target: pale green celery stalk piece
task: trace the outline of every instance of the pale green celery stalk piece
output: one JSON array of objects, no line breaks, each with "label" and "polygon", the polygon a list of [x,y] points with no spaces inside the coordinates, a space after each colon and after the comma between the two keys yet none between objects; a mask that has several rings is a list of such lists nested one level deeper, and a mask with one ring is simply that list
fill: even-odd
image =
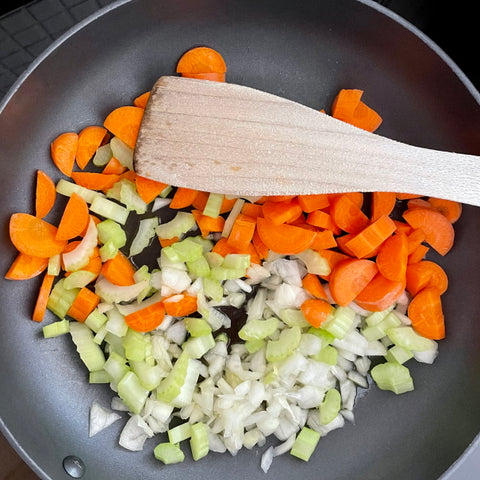
[{"label": "pale green celery stalk piece", "polygon": [[259,340],[249,340],[245,342],[245,347],[247,350],[249,354],[251,354],[255,353],[264,347],[266,344],[265,340],[261,339]]},{"label": "pale green celery stalk piece", "polygon": [[176,445],[166,442],[157,445],[154,450],[154,455],[156,459],[166,464],[173,464],[183,462],[185,457],[184,454],[178,445]]},{"label": "pale green celery stalk piece", "polygon": [[90,218],[88,227],[85,234],[77,247],[70,251],[62,254],[62,261],[65,270],[69,272],[79,270],[88,264],[98,243],[98,235],[96,226],[92,218]]},{"label": "pale green celery stalk piece", "polygon": [[90,204],[97,198],[105,198],[104,194],[86,188],[76,184],[68,181],[64,179],[62,179],[57,183],[56,190],[59,194],[70,197],[74,193],[75,193],[82,197],[86,202]]},{"label": "pale green celery stalk piece", "polygon": [[338,306],[335,310],[322,324],[322,328],[336,337],[336,338],[341,339],[346,335],[351,328],[352,328],[355,316],[355,312],[349,307],[344,307]]},{"label": "pale green celery stalk piece", "polygon": [[137,192],[134,182],[126,181],[122,183],[120,190],[120,202],[124,204],[129,211],[134,211],[140,215],[145,213],[147,209],[147,205]]},{"label": "pale green celery stalk piece", "polygon": [[316,336],[321,339],[322,343],[322,348],[330,344],[335,340],[335,336],[330,333],[327,331],[321,328],[310,327],[307,332],[308,333]]},{"label": "pale green celery stalk piece", "polygon": [[122,338],[116,335],[109,332],[108,332],[106,336],[105,337],[105,341],[107,344],[108,353],[110,354],[114,352],[120,356],[120,357],[125,358],[125,350],[124,350]]},{"label": "pale green celery stalk piece", "polygon": [[183,240],[175,243],[170,246],[177,253],[180,258],[182,262],[192,262],[199,259],[203,257],[203,248],[201,244],[193,240],[189,236]]},{"label": "pale green celery stalk piece", "polygon": [[189,273],[195,277],[205,277],[209,276],[210,272],[210,267],[207,260],[203,256],[193,261],[188,261],[186,263]]},{"label": "pale green celery stalk piece", "polygon": [[112,199],[116,200],[120,203],[120,197],[121,187],[123,183],[129,181],[125,179],[121,180],[116,182],[106,193],[106,197]]},{"label": "pale green celery stalk piece", "polygon": [[386,335],[386,331],[380,326],[381,321],[380,323],[375,325],[369,326],[367,326],[361,330],[362,335],[366,338],[369,342],[382,339]]},{"label": "pale green celery stalk piece", "polygon": [[144,265],[134,273],[133,277],[135,282],[138,283],[144,280],[148,282],[145,288],[139,294],[137,297],[137,302],[140,303],[150,294],[152,290],[151,281],[151,275],[148,270],[148,266]]},{"label": "pale green celery stalk piece", "polygon": [[307,427],[303,427],[295,440],[295,441],[290,452],[293,456],[305,461],[308,461],[313,453],[320,439],[321,435],[320,433]]},{"label": "pale green celery stalk piece", "polygon": [[130,147],[117,137],[113,137],[110,141],[110,146],[113,156],[125,167],[129,170],[133,170],[133,149]]},{"label": "pale green celery stalk piece", "polygon": [[169,441],[170,443],[175,444],[188,439],[191,437],[192,430],[192,426],[190,423],[186,422],[168,430],[167,432]]},{"label": "pale green celery stalk piece", "polygon": [[289,308],[287,309],[283,309],[279,311],[279,317],[284,323],[290,327],[297,326],[301,328],[309,327],[310,323],[306,320],[304,315],[302,311],[298,309]]},{"label": "pale green celery stalk piece", "polygon": [[70,330],[70,322],[66,319],[44,326],[42,330],[44,338],[51,338],[59,336],[68,333]]},{"label": "pale green celery stalk piece", "polygon": [[89,375],[89,383],[92,384],[105,384],[110,383],[110,379],[108,374],[103,370],[99,370],[99,371],[90,372]]},{"label": "pale green celery stalk piece", "polygon": [[48,264],[47,270],[47,274],[49,275],[58,276],[61,270],[61,256],[62,255],[58,254],[51,257],[50,258]]},{"label": "pale green celery stalk piece", "polygon": [[94,337],[94,342],[100,345],[104,342],[105,338],[108,333],[108,332],[105,326],[102,326],[96,333]]},{"label": "pale green celery stalk piece", "polygon": [[402,347],[398,345],[393,345],[387,352],[385,359],[389,362],[395,362],[401,364],[403,364],[414,356],[411,351]]},{"label": "pale green celery stalk piece", "polygon": [[172,404],[175,407],[181,408],[191,404],[193,399],[193,395],[197,384],[200,373],[201,367],[201,363],[197,360],[193,359],[189,359],[187,369],[187,373],[183,385],[181,386],[179,394],[173,399]]},{"label": "pale green celery stalk piece", "polygon": [[183,349],[186,354],[191,358],[196,359],[200,358],[212,348],[215,346],[215,340],[212,334],[210,334],[197,337],[190,337],[183,345]]},{"label": "pale green celery stalk piece", "polygon": [[371,370],[371,376],[381,390],[389,390],[397,394],[399,394],[414,390],[414,385],[408,368],[398,363],[389,362],[377,365]]},{"label": "pale green celery stalk piece", "polygon": [[107,321],[108,319],[106,315],[102,313],[99,312],[98,309],[94,309],[86,319],[84,323],[92,330],[97,333],[104,325]]},{"label": "pale green celery stalk piece", "polygon": [[242,292],[234,292],[229,294],[226,298],[229,304],[230,305],[236,308],[240,308],[245,302],[246,298],[246,294]]},{"label": "pale green celery stalk piece", "polygon": [[130,369],[129,368],[126,363],[126,359],[115,352],[111,352],[104,364],[103,369],[108,375],[111,381],[115,386],[123,378]]},{"label": "pale green celery stalk piece", "polygon": [[222,300],[224,292],[222,285],[220,281],[213,278],[208,277],[204,277],[202,280],[203,287],[205,296],[215,301],[215,302],[219,302]]},{"label": "pale green celery stalk piece", "polygon": [[216,267],[211,268],[211,272],[210,274],[212,278],[221,281],[232,279],[236,279],[244,277],[246,273],[246,269],[240,269],[226,268],[222,266]]},{"label": "pale green celery stalk piece", "polygon": [[177,212],[176,216],[170,221],[159,225],[156,229],[156,233],[160,239],[170,239],[176,237],[180,238],[183,234],[187,232],[196,225],[195,220],[192,214],[187,212]]},{"label": "pale green celery stalk piece", "polygon": [[183,320],[189,334],[193,337],[199,337],[211,334],[213,330],[206,320],[202,318],[187,317]]},{"label": "pale green celery stalk piece", "polygon": [[142,385],[150,391],[152,391],[160,385],[161,381],[165,376],[166,374],[161,366],[156,364],[150,365],[145,361],[131,361],[131,367],[132,371],[136,374],[140,381]]},{"label": "pale green celery stalk piece", "polygon": [[176,361],[166,378],[162,380],[160,384],[157,388],[157,400],[159,400],[169,404],[178,396],[185,381],[187,374],[188,366],[190,358],[184,351]]},{"label": "pale green celery stalk piece", "polygon": [[56,283],[51,292],[47,304],[47,308],[60,318],[63,319],[66,315],[73,302],[81,289],[74,289],[68,290],[64,288],[64,283],[65,279],[61,279]]},{"label": "pale green celery stalk piece", "polygon": [[393,343],[402,347],[408,350],[421,352],[431,350],[435,348],[435,342],[422,336],[415,332],[411,326],[401,326],[388,329],[386,333]]},{"label": "pale green celery stalk piece", "polygon": [[95,273],[85,270],[80,270],[72,272],[68,277],[65,278],[64,287],[65,289],[69,290],[77,288],[82,288],[92,282],[96,277]]},{"label": "pale green celery stalk piece", "polygon": [[169,195],[173,188],[171,185],[168,185],[168,186],[164,188],[165,189],[161,191],[159,195],[161,198],[165,198]]},{"label": "pale green celery stalk piece", "polygon": [[119,250],[115,245],[114,241],[109,239],[107,242],[102,245],[99,249],[99,254],[102,261],[104,263],[109,260],[113,259],[117,254]]},{"label": "pale green celery stalk piece", "polygon": [[301,338],[301,329],[295,325],[294,327],[285,329],[281,332],[278,340],[271,340],[267,342],[266,353],[266,358],[268,362],[274,362],[282,360],[290,356],[299,345]]},{"label": "pale green celery stalk piece", "polygon": [[118,383],[117,387],[118,389],[118,395],[129,408],[132,413],[140,414],[144,406],[150,392],[141,383],[137,376],[133,371],[128,371]]},{"label": "pale green celery stalk piece", "polygon": [[372,313],[365,318],[365,323],[369,326],[375,326],[381,322],[389,313],[392,309],[388,309],[386,310]]},{"label": "pale green celery stalk piece", "polygon": [[222,265],[222,267],[228,269],[241,270],[246,271],[250,267],[251,259],[249,254],[227,254],[224,258]]},{"label": "pale green celery stalk piece", "polygon": [[110,310],[106,314],[108,319],[105,325],[107,331],[119,337],[124,337],[127,333],[128,329],[128,325],[126,324],[124,316],[115,308]]},{"label": "pale green celery stalk piece", "polygon": [[202,236],[196,235],[198,236],[189,237],[191,241],[193,241],[202,245],[203,253],[205,254],[211,251],[214,245],[212,241],[206,238],[200,237]]},{"label": "pale green celery stalk piece", "polygon": [[194,461],[197,461],[207,455],[209,451],[209,430],[206,424],[199,422],[191,426],[191,432],[190,445]]},{"label": "pale green celery stalk piece", "polygon": [[325,396],[323,401],[319,407],[319,420],[322,425],[326,425],[333,421],[337,416],[340,410],[341,406],[341,396],[340,392],[336,389],[332,388],[326,392]]},{"label": "pale green celery stalk piece", "polygon": [[[179,264],[183,263],[182,258],[178,252],[174,249],[172,245],[165,247],[162,248],[161,253],[161,259],[166,259],[171,263],[175,264]],[[162,264],[162,268],[166,267]]]},{"label": "pale green celery stalk piece", "polygon": [[108,219],[111,219],[122,225],[126,223],[129,214],[129,210],[124,207],[105,198],[101,197],[96,197],[91,204],[90,209],[92,212],[104,217]]},{"label": "pale green celery stalk piece", "polygon": [[224,258],[223,256],[216,252],[208,252],[204,255],[208,263],[211,268],[216,267],[218,267],[222,265]]},{"label": "pale green celery stalk piece", "polygon": [[203,215],[215,218],[219,216],[222,204],[224,199],[224,195],[222,194],[210,193],[206,204],[203,211]]},{"label": "pale green celery stalk piece", "polygon": [[106,144],[101,146],[97,149],[92,161],[95,166],[100,167],[105,166],[111,159],[113,155],[110,145],[110,142]]},{"label": "pale green celery stalk piece", "polygon": [[325,363],[332,366],[337,364],[338,352],[336,348],[330,345],[327,345],[321,349],[317,354],[311,356],[311,358],[317,361]]},{"label": "pale green celery stalk piece", "polygon": [[271,317],[265,320],[255,319],[248,320],[240,330],[237,335],[244,341],[261,340],[272,335],[279,327],[279,323],[278,319],[274,317]]},{"label": "pale green celery stalk piece", "polygon": [[105,363],[105,358],[102,349],[94,342],[93,333],[87,326],[82,323],[76,322],[70,322],[70,334],[82,361],[85,364],[89,371],[96,371],[102,369]]},{"label": "pale green celery stalk piece", "polygon": [[139,227],[137,232],[131,244],[130,249],[129,255],[132,256],[140,254],[145,248],[147,248],[155,234],[155,230],[159,223],[157,217],[148,218],[140,220]]},{"label": "pale green celery stalk piece", "polygon": [[125,355],[128,360],[135,361],[139,362],[145,360],[146,356],[147,344],[148,340],[146,336],[139,332],[133,330],[127,327],[128,329],[126,334],[122,339],[125,351]]},{"label": "pale green celery stalk piece", "polygon": [[127,241],[127,237],[125,232],[120,224],[111,219],[107,219],[97,224],[98,238],[101,244],[105,244],[110,240],[117,249],[124,247]]},{"label": "pale green celery stalk piece", "polygon": [[215,337],[215,341],[216,343],[220,342],[227,343],[229,342],[229,338],[227,334],[223,332],[219,334]]},{"label": "pale green celery stalk piece", "polygon": [[378,325],[378,326],[386,332],[389,328],[393,328],[401,326],[402,324],[401,320],[392,312],[387,315]]}]

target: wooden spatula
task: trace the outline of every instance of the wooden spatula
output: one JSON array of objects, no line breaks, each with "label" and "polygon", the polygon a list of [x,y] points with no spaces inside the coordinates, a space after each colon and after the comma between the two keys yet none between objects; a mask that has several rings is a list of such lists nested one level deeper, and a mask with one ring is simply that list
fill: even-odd
[{"label": "wooden spatula", "polygon": [[137,174],[170,184],[212,192],[236,195],[278,195],[358,191],[390,191],[412,193],[449,199],[480,206],[480,157],[469,155],[430,150],[401,143],[354,127],[310,108],[274,95],[239,85],[176,77],[162,77],[155,84],[145,111],[134,155],[134,166]]}]

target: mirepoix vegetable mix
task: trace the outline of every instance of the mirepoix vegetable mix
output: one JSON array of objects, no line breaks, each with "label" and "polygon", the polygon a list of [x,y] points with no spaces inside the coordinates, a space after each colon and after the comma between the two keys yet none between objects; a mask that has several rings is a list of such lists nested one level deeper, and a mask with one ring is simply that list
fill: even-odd
[{"label": "mirepoix vegetable mix", "polygon": [[[147,438],[158,435],[158,443],[151,453],[164,464],[182,462],[188,449],[196,462],[212,451],[236,453],[242,448],[262,448],[261,469],[267,471],[274,457],[287,452],[307,462],[323,435],[354,419],[353,410],[357,388],[368,388],[371,378],[378,388],[402,394],[415,388],[408,366],[413,361],[432,363],[438,354],[437,342],[446,336],[441,300],[449,283],[443,268],[424,257],[431,248],[443,256],[453,247],[453,224],[461,214],[461,204],[444,200],[390,192],[307,195],[253,198],[232,197],[163,184],[136,175],[132,166],[133,149],[149,92],[136,97],[132,105],[113,109],[102,126],[90,126],[77,133],[63,133],[51,142],[51,157],[61,173],[56,184],[42,171],[37,172],[35,215],[15,212],[10,219],[10,238],[18,253],[5,277],[16,281],[44,275],[32,318],[39,323],[48,318],[43,330],[45,339],[68,333],[89,373],[89,383],[108,383],[114,393],[110,408],[93,403],[90,418],[90,436],[121,418],[127,420],[118,443],[128,450],[141,450]],[[381,124],[381,116],[361,101],[362,90],[342,90],[333,102],[332,116],[373,132]],[[213,81],[225,81],[225,62],[216,51],[202,46],[186,53],[177,65],[181,75]],[[52,208],[59,196],[69,197],[61,218],[53,218]],[[277,440],[265,445],[272,434]]]}]

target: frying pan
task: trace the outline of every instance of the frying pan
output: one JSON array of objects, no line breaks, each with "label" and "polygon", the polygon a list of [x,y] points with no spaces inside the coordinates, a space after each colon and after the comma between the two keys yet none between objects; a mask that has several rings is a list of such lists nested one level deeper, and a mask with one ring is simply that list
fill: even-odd
[{"label": "frying pan", "polygon": [[[2,247],[0,270],[6,271],[15,254],[6,234],[10,213],[33,211],[34,173],[39,167],[58,180],[48,155],[48,143],[61,132],[100,122],[113,107],[130,103],[136,95],[149,89],[158,76],[172,73],[181,53],[196,45],[209,45],[221,51],[229,65],[228,80],[280,95],[316,108],[328,107],[339,88],[364,88],[366,102],[384,115],[380,134],[424,147],[480,154],[480,95],[449,58],[417,30],[397,16],[368,1],[342,0],[269,1],[224,0],[170,1],[140,0],[117,3],[83,22],[52,46],[15,85],[1,106],[0,129],[2,138],[0,148]],[[416,391],[398,396],[371,387],[357,399],[354,423],[323,438],[310,462],[304,464],[287,454],[275,460],[267,476],[258,468],[262,449],[241,452],[236,456],[213,454],[196,463],[188,455],[184,463],[167,467],[154,460],[152,451],[159,438],[148,440],[142,453],[128,452],[117,445],[120,422],[88,440],[88,410],[94,399],[107,407],[113,395],[105,385],[89,386],[85,369],[76,356],[69,335],[43,341],[40,326],[29,320],[39,279],[26,282],[2,282],[0,353],[0,425],[4,434],[31,467],[43,479],[68,479],[63,459],[72,474],[91,480],[214,478],[255,479],[378,479],[476,479],[480,463],[480,328],[479,316],[480,257],[478,250],[480,219],[478,209],[467,206],[456,227],[457,241],[451,253],[444,259],[432,255],[449,273],[450,287],[443,299],[449,337],[440,343],[440,354],[434,365],[410,365]],[[79,458],[81,464],[69,463],[68,456]]]}]

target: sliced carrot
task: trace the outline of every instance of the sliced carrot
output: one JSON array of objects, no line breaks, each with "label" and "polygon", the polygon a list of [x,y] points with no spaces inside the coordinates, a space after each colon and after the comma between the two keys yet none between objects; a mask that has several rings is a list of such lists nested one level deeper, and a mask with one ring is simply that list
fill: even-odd
[{"label": "sliced carrot", "polygon": [[150,96],[150,91],[148,91],[136,97],[133,102],[134,106],[142,108],[145,108],[147,103]]},{"label": "sliced carrot", "polygon": [[414,296],[408,307],[408,315],[416,332],[425,337],[435,340],[442,340],[445,336],[445,328],[444,317],[439,290],[434,287],[427,287]]},{"label": "sliced carrot", "polygon": [[346,247],[350,249],[357,258],[361,258],[368,257],[395,231],[396,227],[395,223],[388,216],[384,215],[363,230],[346,243]]},{"label": "sliced carrot", "polygon": [[460,217],[462,213],[462,205],[461,203],[449,200],[432,197],[429,197],[428,202],[432,208],[444,215],[452,224],[456,222]]},{"label": "sliced carrot", "polygon": [[182,77],[199,79],[202,80],[207,80],[220,82],[224,82],[226,81],[226,77],[225,73],[211,72],[209,73],[182,73]]},{"label": "sliced carrot", "polygon": [[348,259],[337,264],[331,273],[329,283],[330,292],[335,302],[341,306],[345,306],[352,302],[357,296],[368,284],[377,273],[378,269],[376,263],[370,260],[360,259]]},{"label": "sliced carrot", "polygon": [[97,149],[101,146],[107,132],[107,131],[104,127],[96,126],[88,126],[82,129],[78,135],[78,143],[76,155],[76,162],[79,168],[83,170],[94,155]]},{"label": "sliced carrot", "polygon": [[396,194],[393,192],[372,192],[371,209],[371,222],[375,221],[379,218],[384,215],[390,215],[395,207],[396,201]]},{"label": "sliced carrot", "polygon": [[61,253],[64,249],[66,245],[66,241],[56,239],[57,228],[41,219],[31,215],[23,213],[16,213],[11,216],[9,226],[9,234],[12,242],[19,252],[35,257],[48,258]]},{"label": "sliced carrot", "polygon": [[436,251],[441,255],[446,255],[453,245],[455,236],[453,227],[449,220],[443,215],[435,210],[418,208],[406,210],[403,214],[404,219],[415,229],[421,228],[424,231],[426,242]]},{"label": "sliced carrot", "polygon": [[[345,260],[349,260],[350,256],[344,254],[330,249],[326,249],[317,252],[325,259],[326,259],[330,267],[331,271],[333,271],[337,264]],[[323,279],[329,281],[331,274],[323,276],[319,276]]]},{"label": "sliced carrot", "polygon": [[410,233],[414,232],[413,231],[412,227],[405,222],[397,220],[393,220],[396,226],[396,232],[399,233],[403,233],[407,235],[407,237]]},{"label": "sliced carrot", "polygon": [[135,268],[127,257],[119,251],[114,258],[107,261],[102,265],[101,274],[110,282],[116,285],[125,286],[133,285],[135,281],[133,276],[135,272]]},{"label": "sliced carrot", "polygon": [[135,147],[138,134],[144,111],[143,108],[132,106],[123,106],[112,111],[106,118],[103,124],[105,128],[131,148]]},{"label": "sliced carrot", "polygon": [[262,209],[264,218],[275,225],[280,225],[284,223],[288,223],[299,218],[302,214],[302,209],[295,198],[293,199],[278,202],[276,201],[268,201],[263,204]]},{"label": "sliced carrot", "polygon": [[36,302],[32,316],[32,319],[37,322],[42,322],[46,311],[48,301],[55,277],[54,275],[46,274],[43,279],[42,283],[40,287]]},{"label": "sliced carrot", "polygon": [[44,218],[51,210],[55,202],[56,196],[56,188],[54,183],[50,177],[44,172],[38,169],[37,173],[36,184],[35,207],[35,215],[39,218]]},{"label": "sliced carrot", "polygon": [[415,295],[423,289],[425,288],[434,287],[439,290],[440,295],[444,293],[448,287],[448,277],[447,275],[440,265],[434,262],[425,260],[420,262],[408,265],[406,272],[406,288],[411,295]]},{"label": "sliced carrot", "polygon": [[354,112],[353,118],[348,122],[357,127],[365,130],[369,132],[373,132],[377,130],[383,121],[381,116],[374,110],[363,102],[361,101],[357,107]]},{"label": "sliced carrot", "polygon": [[366,310],[373,312],[381,311],[385,310],[394,304],[403,293],[405,289],[405,283],[391,280],[385,277],[379,272],[373,278],[363,290],[359,293],[355,299],[355,303]]},{"label": "sliced carrot", "polygon": [[120,175],[128,170],[128,168],[121,164],[119,160],[117,159],[118,158],[112,157],[105,166],[103,170],[102,171],[103,174],[111,174]]},{"label": "sliced carrot", "polygon": [[213,217],[203,215],[202,211],[198,210],[192,210],[192,213],[199,228],[203,237],[205,237],[212,232],[222,232],[224,228],[225,223],[225,219],[221,216]]},{"label": "sliced carrot", "polygon": [[228,198],[224,196],[221,207],[220,208],[220,214],[226,213],[231,211],[233,207],[237,200],[237,198]]},{"label": "sliced carrot", "polygon": [[[284,202],[293,200],[297,196],[295,195],[271,195],[264,198],[266,199],[261,203],[265,203],[266,201],[279,202]],[[258,199],[257,202],[258,204]]]},{"label": "sliced carrot", "polygon": [[401,193],[397,192],[396,195],[398,200],[406,200],[418,198],[422,197],[422,195],[407,193]]},{"label": "sliced carrot", "polygon": [[73,170],[78,143],[78,134],[73,132],[66,132],[55,138],[51,144],[51,148],[50,148],[52,160],[59,170],[65,175],[70,177]]},{"label": "sliced carrot", "polygon": [[177,295],[168,298],[163,300],[165,311],[168,315],[175,317],[182,317],[190,315],[197,311],[197,297],[189,295],[184,294],[181,298]]},{"label": "sliced carrot", "polygon": [[213,49],[208,47],[196,47],[183,54],[178,63],[176,69],[177,73],[186,74],[217,73],[226,73],[227,68],[224,60],[220,53]]},{"label": "sliced carrot", "polygon": [[252,243],[257,253],[260,260],[264,260],[268,257],[269,251],[268,247],[264,244],[262,240],[261,240],[257,230],[256,229],[252,238]]},{"label": "sliced carrot", "polygon": [[341,232],[340,228],[335,224],[333,220],[329,214],[321,210],[315,210],[317,211],[310,212],[307,216],[306,223],[324,229],[331,230],[335,235],[339,235]]},{"label": "sliced carrot", "polygon": [[253,203],[246,202],[243,206],[241,212],[241,213],[251,217],[253,218],[257,218],[258,217],[263,216],[263,210],[262,205],[260,205]]},{"label": "sliced carrot", "polygon": [[56,239],[66,241],[81,235],[83,231],[87,228],[90,219],[88,205],[82,197],[75,193],[73,193],[70,197],[68,201],[58,227]]},{"label": "sliced carrot", "polygon": [[332,312],[333,308],[331,304],[324,300],[315,298],[316,299],[308,299],[303,302],[300,308],[306,319],[313,327],[318,328],[324,323]]},{"label": "sliced carrot", "polygon": [[120,175],[86,172],[72,172],[72,178],[76,184],[89,189],[98,191],[103,190],[107,190],[113,187],[116,182],[120,180],[121,176]]},{"label": "sliced carrot", "polygon": [[18,253],[12,264],[6,274],[4,278],[10,280],[27,280],[35,277],[42,273],[48,267],[48,258],[42,258],[34,257],[22,253]]},{"label": "sliced carrot", "polygon": [[204,210],[209,197],[209,192],[199,191],[197,195],[192,204],[192,208],[202,211]]},{"label": "sliced carrot", "polygon": [[407,208],[409,209],[417,207],[418,208],[432,208],[431,204],[426,200],[422,198],[414,198],[407,201]]},{"label": "sliced carrot", "polygon": [[298,200],[299,204],[304,212],[308,213],[312,212],[316,210],[321,210],[326,208],[330,206],[329,198],[327,194],[308,194],[306,195],[299,195]]},{"label": "sliced carrot", "polygon": [[235,253],[237,253],[235,249],[230,245],[229,244],[227,238],[222,237],[219,241],[217,241],[212,249],[212,252],[217,253],[224,257],[228,254]]},{"label": "sliced carrot", "polygon": [[162,302],[157,302],[125,316],[125,321],[129,328],[139,332],[148,332],[157,328],[162,322],[165,316],[165,309]]},{"label": "sliced carrot", "polygon": [[242,250],[248,249],[248,246],[252,240],[255,231],[256,225],[255,219],[249,219],[251,218],[241,214],[237,216],[234,222],[230,233],[228,237],[228,244],[232,247],[237,249]]},{"label": "sliced carrot", "polygon": [[83,287],[79,292],[75,298],[67,313],[67,315],[79,322],[84,322],[90,314],[97,306],[100,301],[100,297],[93,292],[87,287]]},{"label": "sliced carrot", "polygon": [[327,300],[327,296],[324,288],[317,275],[311,273],[307,273],[302,280],[302,284],[303,288],[315,298]]},{"label": "sliced carrot", "polygon": [[364,201],[364,194],[361,192],[348,192],[344,193],[333,193],[327,194],[330,204],[331,204],[337,199],[341,196],[344,195],[348,196],[352,202],[356,204],[359,208],[362,208]]},{"label": "sliced carrot", "polygon": [[[95,276],[92,281],[96,279],[99,275],[101,271],[102,265],[102,261],[100,256],[98,247],[95,247],[94,252],[90,258],[88,264],[81,268],[82,271],[88,271],[94,274]],[[74,249],[72,243],[78,245],[79,242],[71,242],[68,247],[70,251]],[[72,272],[64,272],[65,277],[69,276]]]},{"label": "sliced carrot", "polygon": [[156,181],[142,176],[136,175],[135,179],[136,187],[137,192],[144,202],[148,204],[148,203],[152,202],[155,198],[159,196],[161,192],[167,188],[168,184]]},{"label": "sliced carrot", "polygon": [[391,235],[383,244],[382,244],[376,258],[377,267],[380,273],[390,281],[405,283],[405,278],[408,260],[408,247],[407,236],[402,233]]},{"label": "sliced carrot", "polygon": [[337,241],[334,236],[333,232],[330,230],[324,230],[322,231],[316,231],[315,236],[310,248],[317,251],[337,247]]},{"label": "sliced carrot", "polygon": [[169,239],[163,239],[159,238],[159,241],[162,248],[166,247],[178,242],[180,237],[176,236]]},{"label": "sliced carrot", "polygon": [[[350,256],[351,257],[355,257],[355,255],[353,251],[349,249],[346,245],[350,240],[354,238],[356,234],[354,233],[349,233],[344,235],[338,236],[336,238],[337,244],[340,251]],[[372,253],[368,256],[370,257],[374,257],[374,252],[370,252]]]},{"label": "sliced carrot", "polygon": [[346,195],[342,195],[334,201],[330,208],[330,214],[333,221],[340,229],[349,233],[358,233],[369,225],[369,219],[355,203]]},{"label": "sliced carrot", "polygon": [[277,226],[263,218],[259,217],[257,220],[257,230],[260,238],[267,248],[275,252],[282,254],[294,254],[302,252],[310,247],[314,240],[316,232],[292,225],[284,224]]},{"label": "sliced carrot", "polygon": [[173,197],[169,207],[175,209],[180,209],[188,207],[192,205],[195,199],[198,194],[198,190],[187,188],[182,187],[178,187]]},{"label": "sliced carrot", "polygon": [[426,239],[424,231],[421,229],[414,229],[407,237],[407,248],[408,254],[410,254],[420,246],[425,240]]},{"label": "sliced carrot", "polygon": [[419,262],[424,259],[430,248],[424,245],[420,245],[409,255],[408,260],[408,264],[418,263]]}]

